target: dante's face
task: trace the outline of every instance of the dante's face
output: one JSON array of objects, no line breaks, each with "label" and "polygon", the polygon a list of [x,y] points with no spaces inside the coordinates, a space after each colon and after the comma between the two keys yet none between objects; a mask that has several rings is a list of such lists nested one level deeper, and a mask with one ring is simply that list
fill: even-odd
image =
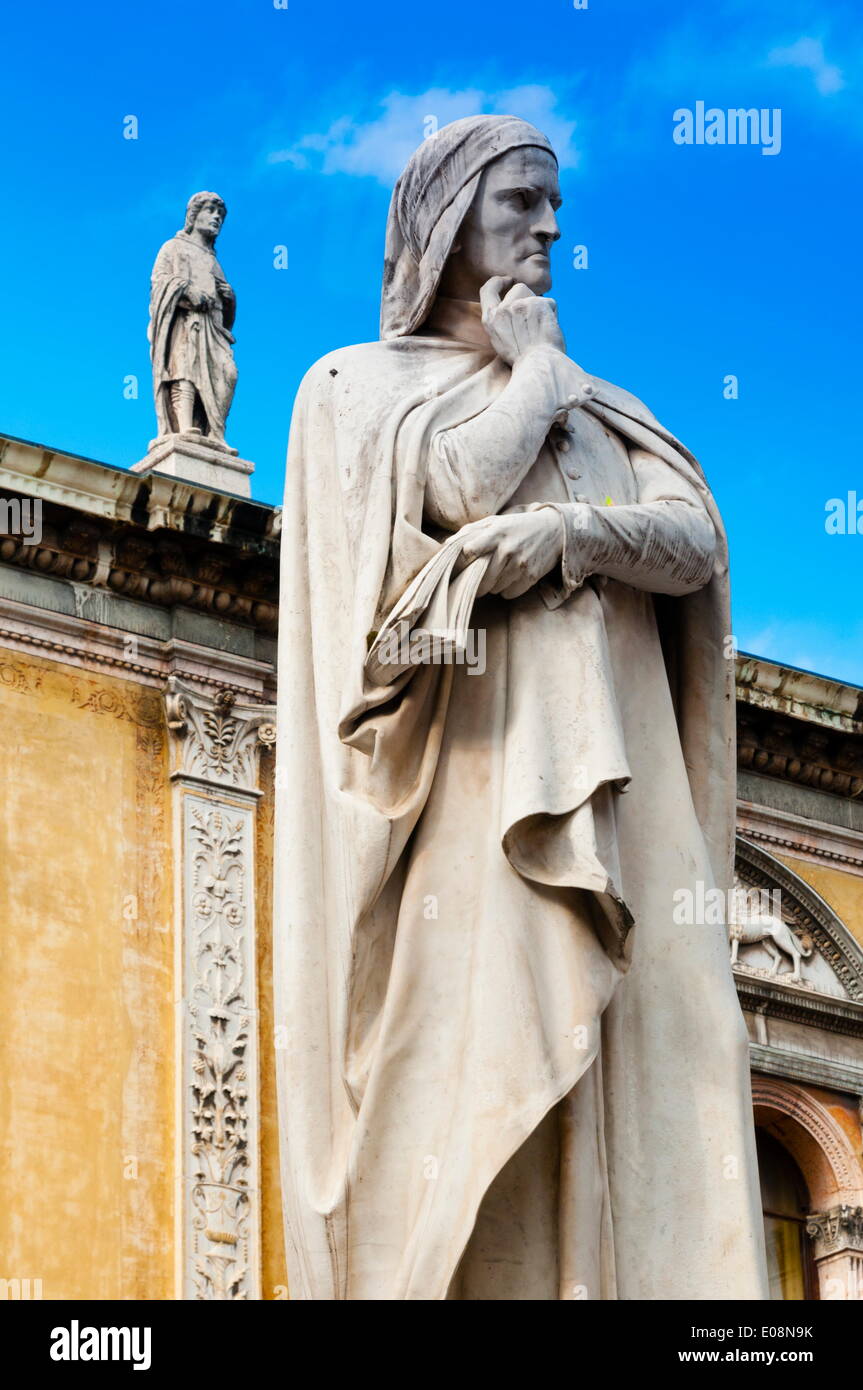
[{"label": "dante's face", "polygon": [[214,201],[208,201],[201,206],[196,214],[194,225],[195,229],[201,232],[207,237],[215,238],[219,234],[224,218],[223,210],[220,204]]},{"label": "dante's face", "polygon": [[450,259],[461,297],[477,299],[480,287],[492,276],[506,276],[524,284],[539,295],[547,292],[551,285],[550,246],[561,235],[555,214],[561,203],[557,163],[549,151],[536,147],[524,147],[509,151],[491,163],[483,173],[474,202],[461,227],[457,239],[458,249]]}]

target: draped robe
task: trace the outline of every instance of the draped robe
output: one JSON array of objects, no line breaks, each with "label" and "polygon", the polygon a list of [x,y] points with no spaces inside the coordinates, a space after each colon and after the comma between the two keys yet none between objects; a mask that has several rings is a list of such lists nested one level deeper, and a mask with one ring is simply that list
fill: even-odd
[{"label": "draped robe", "polygon": [[[287,1044],[278,1050],[287,1246],[292,1297],[321,1299],[765,1297],[746,1036],[721,927],[674,925],[674,892],[731,881],[733,707],[721,642],[728,632],[727,559],[721,522],[697,464],[634,397],[596,380],[587,406],[570,414],[566,456],[544,444],[509,506],[556,505],[569,520],[562,570],[517,600],[479,599],[471,621],[486,629],[486,673],[457,666],[423,665],[379,687],[364,668],[369,642],[406,587],[436,553],[459,494],[447,441],[501,400],[513,374],[451,303],[438,329],[331,353],[306,376],[294,408],[285,499],[280,637],[275,1003]],[[621,579],[621,535],[607,532],[612,516],[650,526],[670,506],[684,509],[678,555],[654,537],[639,588]],[[686,508],[716,544],[687,577]],[[559,461],[570,454],[580,463],[575,504]],[[599,568],[586,577],[576,571],[583,553]],[[604,526],[583,528],[612,499]]]},{"label": "draped robe", "polygon": [[[236,383],[237,371],[232,352],[233,338],[225,321],[220,286],[227,283],[214,251],[201,246],[184,232],[179,232],[161,247],[152,271],[149,336],[151,346],[154,392],[159,436],[173,432],[169,408],[170,384],[183,379],[193,383],[209,427],[203,432],[221,442]],[[212,306],[208,309],[194,308],[184,302],[188,288],[209,296]]]}]

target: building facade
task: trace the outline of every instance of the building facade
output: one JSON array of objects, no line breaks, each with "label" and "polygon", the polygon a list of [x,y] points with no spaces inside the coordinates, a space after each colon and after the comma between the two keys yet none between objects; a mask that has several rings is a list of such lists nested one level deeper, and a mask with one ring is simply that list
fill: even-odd
[{"label": "building facade", "polygon": [[[6,1296],[57,1299],[280,1299],[288,1297],[282,1234],[273,1056],[281,1041],[271,994],[271,899],[279,512],[271,507],[156,473],[138,475],[27,442],[0,437],[0,684],[5,776],[2,841],[4,1064],[0,1277]],[[732,929],[736,982],[751,1038],[753,1090],[773,1297],[863,1299],[863,691],[756,658],[738,657],[739,791],[738,883],[770,904],[768,913],[742,913]]]},{"label": "building facade", "polygon": [[750,1036],[753,1091],[773,1297],[863,1299],[863,1163],[860,1156],[863,1099],[863,691],[819,676],[748,657],[738,657],[738,875],[742,886],[770,896],[780,910],[746,935],[757,939],[738,945],[735,977]]}]

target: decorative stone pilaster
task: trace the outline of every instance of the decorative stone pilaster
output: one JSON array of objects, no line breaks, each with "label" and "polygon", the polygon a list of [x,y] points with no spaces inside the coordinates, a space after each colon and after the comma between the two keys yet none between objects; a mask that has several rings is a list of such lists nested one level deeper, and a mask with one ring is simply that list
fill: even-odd
[{"label": "decorative stone pilaster", "polygon": [[813,1242],[813,1253],[818,1270],[821,1296],[823,1300],[863,1300],[863,1206],[837,1205],[823,1212],[811,1214],[807,1222],[807,1234]]},{"label": "decorative stone pilaster", "polygon": [[260,1299],[260,1192],[254,834],[260,753],[275,743],[275,707],[241,702],[227,689],[210,696],[172,675],[166,695],[174,783],[177,947],[176,961],[177,1030],[177,1298],[189,1300]]}]

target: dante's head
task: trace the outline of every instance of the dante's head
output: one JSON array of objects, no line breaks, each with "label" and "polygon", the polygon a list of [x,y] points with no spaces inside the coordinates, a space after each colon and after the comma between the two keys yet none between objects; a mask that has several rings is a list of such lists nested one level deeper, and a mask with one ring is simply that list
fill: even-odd
[{"label": "dante's head", "polygon": [[184,231],[189,234],[194,230],[198,231],[208,240],[215,240],[220,231],[227,212],[226,205],[220,196],[212,192],[204,191],[194,194],[187,203]]},{"label": "dante's head", "polygon": [[507,276],[541,295],[551,288],[550,247],[560,234],[555,213],[561,203],[556,159],[551,152],[536,146],[521,146],[499,156],[483,170],[474,200],[461,225],[442,276],[439,292],[457,298],[478,300],[480,287],[492,276]]},{"label": "dante's head", "polygon": [[473,116],[451,123],[423,142],[408,163],[394,190],[389,215],[380,329],[384,338],[414,333],[427,316],[437,294],[477,301],[482,284],[497,274],[525,284],[538,295],[546,292],[551,286],[550,247],[560,234],[555,213],[560,204],[557,162],[548,139],[532,125],[513,116]]}]

